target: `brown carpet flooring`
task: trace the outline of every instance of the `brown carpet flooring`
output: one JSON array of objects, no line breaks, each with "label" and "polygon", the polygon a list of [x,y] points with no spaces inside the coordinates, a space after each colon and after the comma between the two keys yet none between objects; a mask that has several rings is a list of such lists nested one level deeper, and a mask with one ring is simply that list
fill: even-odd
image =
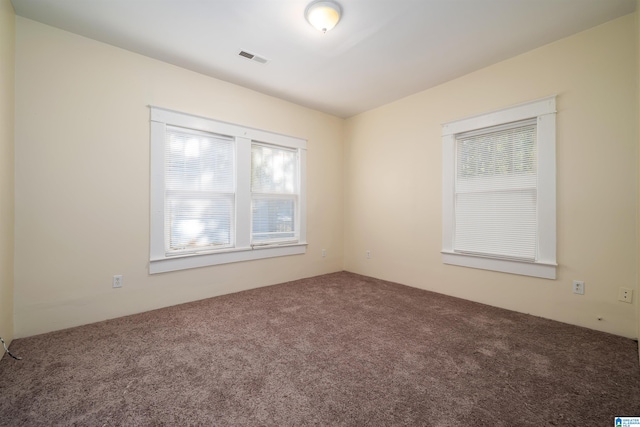
[{"label": "brown carpet flooring", "polygon": [[343,272],[257,289],[14,341],[10,349],[25,360],[16,361],[6,356],[0,361],[0,425],[20,426],[57,425],[106,426],[185,425],[258,426],[612,426],[614,416],[640,416],[640,371],[636,341],[378,280]]}]

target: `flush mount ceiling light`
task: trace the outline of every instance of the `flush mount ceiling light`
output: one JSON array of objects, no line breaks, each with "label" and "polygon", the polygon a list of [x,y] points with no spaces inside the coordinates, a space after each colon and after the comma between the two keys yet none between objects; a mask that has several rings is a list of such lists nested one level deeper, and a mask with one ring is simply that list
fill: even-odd
[{"label": "flush mount ceiling light", "polygon": [[339,21],[341,16],[341,8],[335,1],[316,1],[309,4],[305,11],[305,17],[310,24],[317,29],[325,33],[335,27]]}]

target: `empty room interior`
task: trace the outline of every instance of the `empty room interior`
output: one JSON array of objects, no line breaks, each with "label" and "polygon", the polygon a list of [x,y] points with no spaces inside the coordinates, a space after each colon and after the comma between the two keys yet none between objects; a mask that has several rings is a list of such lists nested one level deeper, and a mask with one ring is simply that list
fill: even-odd
[{"label": "empty room interior", "polygon": [[617,425],[616,420],[640,420],[639,279],[640,0],[270,0],[0,0],[0,335],[6,344],[0,364],[0,425]]}]

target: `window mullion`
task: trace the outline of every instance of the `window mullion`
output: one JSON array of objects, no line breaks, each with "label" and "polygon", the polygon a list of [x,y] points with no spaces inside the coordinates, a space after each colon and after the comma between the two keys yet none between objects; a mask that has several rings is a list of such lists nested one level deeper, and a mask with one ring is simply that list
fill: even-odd
[{"label": "window mullion", "polygon": [[251,140],[246,138],[236,137],[236,222],[235,226],[236,244],[236,248],[245,248],[250,247],[251,235],[250,237],[251,223]]},{"label": "window mullion", "polygon": [[307,188],[306,179],[306,155],[307,157],[306,149],[298,149],[298,163],[297,186],[298,194],[297,203],[298,205],[296,210],[297,216],[296,220],[299,225],[297,232],[299,242],[306,243],[306,186]]}]

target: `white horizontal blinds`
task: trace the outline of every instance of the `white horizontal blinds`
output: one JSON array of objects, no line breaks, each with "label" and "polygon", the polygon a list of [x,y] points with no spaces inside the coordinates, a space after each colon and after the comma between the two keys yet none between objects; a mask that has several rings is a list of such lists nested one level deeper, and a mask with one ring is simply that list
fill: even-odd
[{"label": "white horizontal blinds", "polygon": [[251,232],[252,244],[271,244],[275,243],[297,241],[298,237],[297,213],[299,192],[298,185],[298,161],[297,150],[259,143],[253,143],[251,157],[251,186],[252,208],[252,223]]},{"label": "white horizontal blinds", "polygon": [[537,252],[537,186],[536,121],[526,121],[456,136],[455,226],[454,251],[465,253],[535,261]]},{"label": "white horizontal blinds", "polygon": [[232,139],[214,134],[167,125],[166,130],[165,159],[165,244],[167,253],[182,253],[234,246],[235,197],[234,192],[234,143]]}]

